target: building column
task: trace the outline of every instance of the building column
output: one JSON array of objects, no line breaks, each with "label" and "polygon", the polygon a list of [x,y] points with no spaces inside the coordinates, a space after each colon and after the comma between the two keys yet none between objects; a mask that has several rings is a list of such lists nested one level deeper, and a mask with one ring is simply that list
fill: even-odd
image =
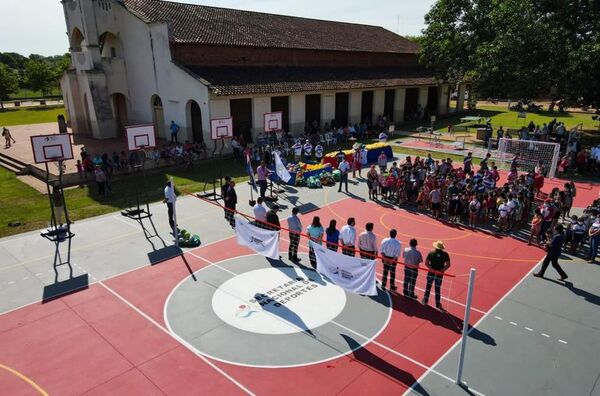
[{"label": "building column", "polygon": [[290,122],[290,127],[292,134],[296,136],[303,133],[304,128],[305,124],[305,106],[306,106],[304,94],[296,94],[294,95],[290,95],[289,116]]},{"label": "building column", "polygon": [[321,99],[321,126],[324,127],[325,123],[329,123],[335,116],[335,93],[328,93],[326,94],[322,94]]},{"label": "building column", "polygon": [[253,129],[252,127],[253,134],[254,139],[258,133],[264,133],[264,114],[271,111],[271,106],[270,97],[253,97],[252,100],[253,122]]},{"label": "building column", "polygon": [[461,83],[458,87],[458,94],[457,98],[456,111],[462,111],[464,108],[464,106],[465,86]]},{"label": "building column", "polygon": [[439,115],[446,114],[448,111],[448,104],[449,86],[447,85],[443,85],[438,87],[438,113]]},{"label": "building column", "polygon": [[394,120],[396,123],[400,123],[404,121],[404,112],[406,92],[406,88],[397,88],[395,93],[394,112]]},{"label": "building column", "polygon": [[362,95],[362,91],[352,91],[349,95],[349,122],[353,124],[360,123],[361,121],[361,115]]},{"label": "building column", "polygon": [[419,90],[418,103],[420,106],[421,111],[419,115],[419,119],[423,118],[428,102],[428,87],[420,87]]},{"label": "building column", "polygon": [[375,123],[378,119],[378,117],[384,113],[385,101],[385,90],[375,90],[373,96],[373,118],[372,122]]}]

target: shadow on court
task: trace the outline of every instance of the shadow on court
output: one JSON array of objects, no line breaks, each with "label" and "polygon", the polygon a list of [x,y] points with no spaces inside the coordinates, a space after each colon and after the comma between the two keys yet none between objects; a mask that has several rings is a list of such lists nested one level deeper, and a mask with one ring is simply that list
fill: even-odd
[{"label": "shadow on court", "polygon": [[[397,382],[399,382],[409,387],[413,385],[417,380],[413,375],[399,368],[376,355],[361,346],[356,340],[349,336],[342,333],[341,335],[353,351],[353,357],[359,362],[372,369]],[[430,394],[418,384],[414,387],[413,391],[421,395],[425,396]]]},{"label": "shadow on court", "polygon": [[79,276],[70,278],[64,281],[56,282],[54,284],[48,285],[44,287],[43,292],[42,303],[46,303],[58,298],[84,290],[89,287],[89,283],[88,274],[84,274]]},{"label": "shadow on court", "polygon": [[563,282],[547,278],[543,278],[550,282],[560,285],[565,287],[578,296],[583,297],[585,301],[589,302],[592,304],[600,306],[600,296],[579,288],[575,287],[573,283],[569,281]]},{"label": "shadow on court", "polygon": [[[285,306],[284,303],[274,299],[271,299],[272,301],[268,303],[261,306],[263,310],[268,312],[295,326],[307,334],[314,338],[316,337],[314,334],[297,314]],[[261,293],[255,293],[254,298],[258,301],[264,298]]]},{"label": "shadow on court", "polygon": [[425,306],[415,300],[409,299],[399,295],[391,294],[393,303],[393,309],[408,316],[415,317],[428,321],[437,326],[443,327],[455,333],[461,333],[463,324],[463,320],[455,316],[448,312],[441,312],[429,305]]},{"label": "shadow on court", "polygon": [[308,267],[303,265],[299,263],[289,264],[285,262],[280,259],[276,260],[270,258],[266,258],[266,259],[272,267],[279,270],[287,276],[292,280],[297,278],[296,274],[284,269],[289,269],[295,266],[299,268],[307,279],[316,283],[323,286],[326,284],[321,275],[315,271],[312,267]]},{"label": "shadow on court", "polygon": [[197,279],[193,271],[186,258],[182,249],[176,246],[172,245],[173,246],[166,246],[163,248],[150,252],[147,254],[149,261],[152,266],[159,264],[173,258],[179,257],[183,263],[186,267],[193,280],[194,280],[196,283]]}]

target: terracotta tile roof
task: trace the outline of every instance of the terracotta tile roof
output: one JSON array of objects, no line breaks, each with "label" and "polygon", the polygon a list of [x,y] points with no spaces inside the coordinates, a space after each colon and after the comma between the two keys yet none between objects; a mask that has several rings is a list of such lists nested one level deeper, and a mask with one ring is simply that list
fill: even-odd
[{"label": "terracotta tile roof", "polygon": [[267,94],[334,90],[341,91],[352,89],[363,89],[436,84],[435,80],[431,73],[424,69],[378,68],[320,68],[268,67],[202,67],[190,66],[186,68],[198,77],[209,82],[209,87],[213,93],[220,96],[258,94]]},{"label": "terracotta tile roof", "polygon": [[165,22],[169,24],[170,40],[180,43],[195,43],[207,45],[247,46],[254,47],[311,49],[343,51],[398,53],[417,53],[418,45],[381,27],[278,15],[157,0],[122,0],[124,6],[146,22]]}]

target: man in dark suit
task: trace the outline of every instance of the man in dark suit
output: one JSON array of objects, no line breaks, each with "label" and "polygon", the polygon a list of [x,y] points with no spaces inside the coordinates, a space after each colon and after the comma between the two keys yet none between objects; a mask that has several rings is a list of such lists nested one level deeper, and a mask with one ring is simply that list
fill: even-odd
[{"label": "man in dark suit", "polygon": [[568,277],[567,275],[558,263],[558,259],[559,259],[564,241],[564,236],[563,232],[564,228],[562,224],[558,224],[555,229],[556,232],[553,237],[551,241],[547,245],[547,254],[542,264],[541,270],[538,272],[533,274],[533,276],[538,277],[544,277],[544,274],[549,264],[551,263],[555,270],[559,273],[560,277],[558,280],[565,281]]},{"label": "man in dark suit", "polygon": [[267,225],[266,227],[267,229],[279,231],[280,229],[280,224],[279,219],[277,213],[279,211],[279,207],[278,205],[274,205],[267,213],[267,217],[266,219]]},{"label": "man in dark suit", "polygon": [[237,195],[235,189],[235,184],[234,180],[229,182],[229,187],[226,192],[225,201],[226,218],[232,227],[235,227],[235,223],[234,216],[235,211],[237,202]]}]

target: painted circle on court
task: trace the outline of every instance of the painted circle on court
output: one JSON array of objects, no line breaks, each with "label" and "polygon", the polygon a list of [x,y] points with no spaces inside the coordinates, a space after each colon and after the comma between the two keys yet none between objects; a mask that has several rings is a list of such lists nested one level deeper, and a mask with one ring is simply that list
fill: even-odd
[{"label": "painted circle on court", "polygon": [[[217,316],[229,325],[245,331],[262,334],[288,334],[297,333],[322,326],[339,315],[346,305],[346,294],[342,289],[330,283],[321,284],[313,281],[298,268],[289,267],[284,269],[266,268],[247,272],[233,277],[221,285],[213,294],[212,307]],[[257,291],[256,285],[260,285],[261,291]]]},{"label": "painted circle on court", "polygon": [[315,364],[341,357],[367,344],[382,332],[391,318],[391,301],[388,294],[380,290],[378,295],[370,297],[348,293],[321,276],[311,268],[289,265],[285,262],[269,260],[259,255],[251,255],[231,259],[202,269],[184,279],[171,292],[164,306],[164,319],[170,332],[190,348],[207,357],[231,364],[255,367],[294,367]]}]

